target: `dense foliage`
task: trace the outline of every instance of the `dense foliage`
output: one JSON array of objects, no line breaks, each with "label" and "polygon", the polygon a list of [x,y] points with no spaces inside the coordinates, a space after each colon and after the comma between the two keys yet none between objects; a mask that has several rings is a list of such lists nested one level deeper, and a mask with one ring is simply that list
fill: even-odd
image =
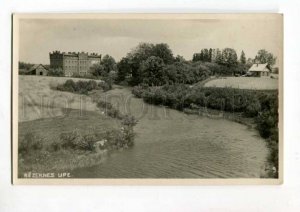
[{"label": "dense foliage", "polygon": [[105,55],[101,60],[101,62],[99,63],[94,64],[90,69],[90,73],[94,76],[99,78],[100,77],[108,77],[110,73],[116,72],[117,68],[117,65],[114,58],[113,57],[109,55]]},{"label": "dense foliage", "polygon": [[47,75],[50,76],[60,77],[64,76],[64,71],[60,68],[56,69],[49,69]]},{"label": "dense foliage", "polygon": [[[186,61],[183,57],[178,55],[174,58],[172,51],[167,44],[157,44],[141,43],[124,57],[120,61],[117,65],[117,74],[116,81],[120,83],[132,85],[147,84],[151,86],[156,86],[166,84],[180,83],[191,84],[201,81],[211,76],[228,76],[245,74],[252,64],[253,64],[254,60],[250,58],[247,59],[244,51],[242,51],[239,58],[235,50],[231,48],[217,49],[202,49],[200,52],[193,55],[192,61]],[[265,59],[272,64],[277,60],[265,50],[260,50],[255,58],[260,58],[261,62],[265,62]]]},{"label": "dense foliage", "polygon": [[94,90],[101,89],[105,91],[109,90],[112,88],[112,84],[102,81],[98,83],[94,80],[85,81],[81,80],[80,80],[76,82],[71,79],[70,79],[65,82],[65,83],[57,85],[57,90],[70,92],[75,93],[84,94],[88,94],[88,92]]},{"label": "dense foliage", "polygon": [[276,59],[277,59],[273,54],[269,52],[264,49],[260,49],[262,50],[259,50],[255,58],[255,61],[259,63],[267,63],[271,66],[272,66],[276,63]]},{"label": "dense foliage", "polygon": [[34,64],[30,63],[22,62],[20,61],[18,64],[18,68],[21,69],[29,70]]}]

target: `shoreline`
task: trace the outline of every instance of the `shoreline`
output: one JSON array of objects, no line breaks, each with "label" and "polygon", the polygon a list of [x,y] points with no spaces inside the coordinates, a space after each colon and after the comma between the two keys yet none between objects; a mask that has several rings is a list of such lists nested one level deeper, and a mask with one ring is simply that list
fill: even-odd
[{"label": "shoreline", "polygon": [[[258,132],[254,119],[255,118],[249,118],[243,117],[242,113],[238,113],[228,112],[211,109],[201,107],[197,109],[193,109],[187,108],[182,111],[182,112],[186,114],[197,115],[210,118],[213,119],[224,119],[244,125],[251,129],[253,129]],[[269,155],[272,154],[272,150],[267,143],[267,139],[264,138],[259,135],[266,143],[266,147],[268,150],[268,155],[267,155],[265,164],[264,169],[261,174],[260,178],[272,178],[274,177],[270,177],[270,171],[273,171],[273,164],[270,162],[268,160]]]}]

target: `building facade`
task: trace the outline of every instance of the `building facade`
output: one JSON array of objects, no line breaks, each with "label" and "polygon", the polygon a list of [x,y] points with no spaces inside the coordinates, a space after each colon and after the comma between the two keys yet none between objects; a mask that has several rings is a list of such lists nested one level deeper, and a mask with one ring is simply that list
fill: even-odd
[{"label": "building facade", "polygon": [[54,51],[51,53],[49,53],[50,59],[50,68],[55,69],[61,69],[64,71],[64,75],[66,76],[81,75],[86,75],[89,71],[91,66],[93,65],[101,62],[101,55],[94,53],[90,54],[85,52],[79,52],[77,53],[73,52],[69,52],[67,53],[58,51]]}]

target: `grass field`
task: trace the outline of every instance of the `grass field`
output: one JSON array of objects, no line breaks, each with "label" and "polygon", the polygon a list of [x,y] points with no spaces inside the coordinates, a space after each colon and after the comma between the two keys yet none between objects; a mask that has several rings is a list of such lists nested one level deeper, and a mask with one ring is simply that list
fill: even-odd
[{"label": "grass field", "polygon": [[[81,133],[93,132],[102,133],[114,129],[120,128],[120,121],[104,115],[96,106],[91,97],[67,92],[63,92],[53,89],[54,87],[70,78],[54,77],[26,76],[19,76],[19,121],[18,138],[19,146],[23,141],[27,134],[32,134],[35,136],[42,138],[42,144],[43,146],[41,150],[31,150],[24,154],[19,155],[19,177],[22,177],[25,172],[45,172],[62,170],[63,171],[70,170],[77,168],[99,164],[103,158],[103,154],[98,152],[91,152],[80,150],[74,150],[64,149],[57,151],[50,151],[51,143],[60,141],[60,135],[64,133],[70,133],[76,129]],[[73,81],[84,80],[76,78]],[[99,96],[101,96],[101,91],[97,91]]]},{"label": "grass field", "polygon": [[57,77],[34,76],[28,75],[19,75],[19,121],[27,121],[42,118],[61,116],[63,115],[65,109],[80,109],[88,111],[96,111],[97,109],[96,105],[90,97],[82,95],[67,92],[63,92],[53,89],[59,84],[63,83],[69,79],[73,79],[74,81],[83,80],[88,80],[86,79],[77,78]]},{"label": "grass field", "polygon": [[268,90],[273,90],[278,89],[278,79],[274,79],[265,77],[222,77],[224,78],[220,78],[214,79],[205,83],[204,87],[228,87],[244,89]]}]

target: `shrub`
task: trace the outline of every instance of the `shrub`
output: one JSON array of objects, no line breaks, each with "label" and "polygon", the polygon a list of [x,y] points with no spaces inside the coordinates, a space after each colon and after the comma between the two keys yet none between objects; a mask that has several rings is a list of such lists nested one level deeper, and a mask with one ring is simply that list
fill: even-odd
[{"label": "shrub", "polygon": [[131,127],[135,126],[138,122],[135,118],[134,116],[130,115],[125,115],[122,121],[122,125],[128,126]]},{"label": "shrub", "polygon": [[111,109],[113,107],[111,103],[105,101],[99,100],[97,103],[97,107],[99,107],[105,109]]},{"label": "shrub", "polygon": [[91,79],[97,79],[99,78],[95,76],[90,73],[85,73],[87,74],[82,75],[78,73],[73,73],[72,77],[74,78],[78,78]]},{"label": "shrub", "polygon": [[74,82],[71,78],[64,83],[65,84],[60,84],[57,86],[57,90],[65,91],[70,92],[84,94],[88,94],[88,92],[99,88],[96,81],[92,80],[86,81],[78,80],[80,81]]},{"label": "shrub", "polygon": [[59,142],[55,141],[51,143],[50,146],[50,150],[53,151],[59,151],[62,147],[62,146],[61,142],[57,141]]},{"label": "shrub", "polygon": [[132,94],[139,98],[142,98],[142,94],[144,93],[145,89],[141,86],[134,86],[136,87],[133,87],[132,91],[131,89]]},{"label": "shrub", "polygon": [[20,142],[18,148],[19,153],[27,153],[31,150],[41,150],[43,148],[44,140],[39,136],[38,136],[31,132],[27,132],[24,137]]},{"label": "shrub", "polygon": [[115,109],[111,103],[105,101],[99,100],[97,103],[97,107],[99,107],[105,110],[106,114],[111,117],[114,118],[122,119],[123,117],[123,116],[120,112],[119,110]]},{"label": "shrub", "polygon": [[261,105],[259,101],[257,101],[259,100],[255,98],[255,99],[248,104],[248,106],[246,106],[245,113],[246,116],[251,117],[256,117],[258,114],[260,110],[261,112]]},{"label": "shrub", "polygon": [[[97,139],[95,135],[94,134],[90,134],[82,135],[77,129],[73,131],[68,133],[64,133],[60,135],[61,144],[61,148],[62,147],[66,149],[70,148],[71,149],[76,149],[92,151],[94,150],[94,145]],[[53,145],[57,146],[56,144]]]},{"label": "shrub", "polygon": [[77,147],[77,143],[79,143],[82,138],[82,137],[78,130],[74,130],[74,131],[67,133],[63,133],[60,135],[61,145],[62,147],[66,149],[68,148],[75,149]]},{"label": "shrub", "polygon": [[88,134],[83,136],[83,141],[79,144],[81,144],[81,149],[92,151],[96,150],[95,149],[95,143],[97,140],[96,136],[92,134]]},{"label": "shrub", "polygon": [[112,84],[110,84],[104,81],[102,81],[98,83],[98,87],[102,89],[102,90],[106,92],[107,91],[112,89]]},{"label": "shrub", "polygon": [[59,68],[60,69],[50,69],[47,74],[49,76],[53,76],[60,77],[64,76],[64,71],[63,70]]}]

